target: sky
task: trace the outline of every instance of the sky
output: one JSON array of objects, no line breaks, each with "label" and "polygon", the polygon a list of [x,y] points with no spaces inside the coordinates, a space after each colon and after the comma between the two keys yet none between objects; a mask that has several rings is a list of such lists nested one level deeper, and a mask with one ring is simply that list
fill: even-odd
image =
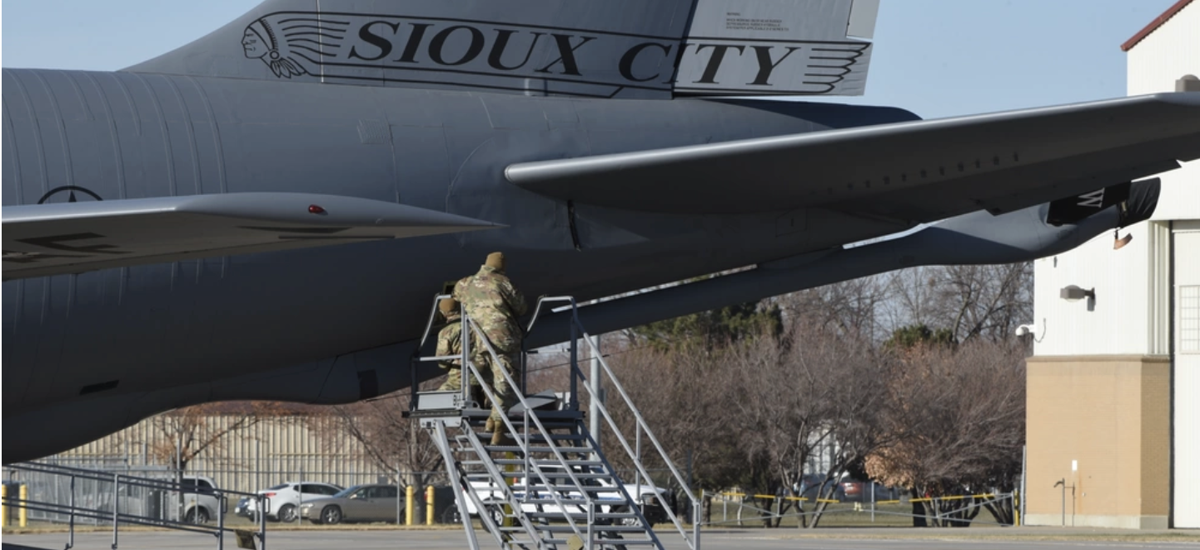
[{"label": "sky", "polygon": [[[839,102],[904,107],[926,118],[936,118],[1126,96],[1125,54],[1119,46],[1175,2],[1166,0],[881,0],[867,90],[863,97],[830,99]],[[116,70],[159,55],[202,36],[251,9],[259,0],[205,0],[186,2],[175,0],[4,0],[2,9],[2,66],[97,70]]]}]

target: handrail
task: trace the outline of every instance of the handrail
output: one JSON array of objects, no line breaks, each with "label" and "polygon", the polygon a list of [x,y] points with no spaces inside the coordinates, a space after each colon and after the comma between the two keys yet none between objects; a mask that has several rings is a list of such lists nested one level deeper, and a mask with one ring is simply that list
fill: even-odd
[{"label": "handrail", "polygon": [[[70,477],[70,504],[62,504],[57,502],[15,498],[10,496],[4,497],[5,505],[14,505],[39,512],[68,515],[69,533],[68,549],[74,545],[75,523],[76,518],[112,521],[113,547],[117,547],[120,523],[158,527],[212,535],[216,536],[218,549],[223,548],[224,534],[234,530],[225,525],[224,518],[230,496],[244,496],[254,499],[260,511],[269,507],[269,498],[262,494],[215,488],[191,487],[169,480],[35,462],[10,464],[4,468],[37,474]],[[120,496],[122,489],[133,487],[192,496],[187,504],[197,510],[198,516],[201,505],[199,496],[209,496],[215,499],[217,508],[214,512],[218,524],[212,527],[186,521],[183,516],[184,510],[179,510],[179,517],[170,520],[165,508],[163,517],[121,512]],[[76,480],[92,481],[112,484],[112,511],[76,505]],[[262,548],[266,546],[266,525],[265,514],[259,514],[258,529],[253,535],[257,537]]]},{"label": "handrail", "polygon": [[[513,391],[518,401],[523,406],[526,431],[523,438],[514,438],[520,447],[527,463],[546,486],[553,486],[551,482],[535,461],[530,461],[528,424],[531,420],[559,462],[565,465],[567,461],[559,449],[550,433],[535,415],[530,414],[532,407],[525,397],[523,391]],[[471,338],[461,338],[461,359],[464,370],[462,380],[464,395],[469,391],[470,376],[474,375],[480,382],[480,387],[493,404],[501,402],[491,386],[487,383],[474,363],[470,359]],[[468,335],[475,333],[494,362],[499,362],[499,355],[485,335],[471,320],[466,311],[461,312],[461,322]],[[591,509],[594,505],[593,498],[568,466],[564,471]],[[582,538],[587,537],[587,532],[580,529],[573,518],[569,514],[565,516],[574,533]],[[520,433],[506,413],[500,416],[507,427],[514,435]],[[551,497],[562,511],[567,509],[560,499],[557,491],[548,491]],[[509,373],[503,369],[498,369],[513,389],[518,387]],[[527,489],[531,482],[530,467],[525,467],[525,482]],[[433,312],[422,341],[427,338],[432,326]],[[434,361],[435,357],[419,357],[418,361]],[[507,500],[508,492],[507,484],[503,485]],[[528,495],[531,491],[526,490],[524,494]]]},{"label": "handrail", "polygon": [[170,480],[93,470],[33,461],[7,465],[3,468],[58,475],[70,475],[80,479],[87,479],[105,482],[112,482],[114,473],[121,477],[123,485],[182,492],[186,494],[195,494],[217,496],[225,494],[239,496],[254,497],[258,493],[253,493],[215,488],[183,488],[182,485]]},{"label": "handrail", "polygon": [[[559,450],[550,433],[536,416],[529,413],[532,409],[522,392],[514,391],[519,403],[524,407],[526,424],[523,438],[513,438],[520,447],[528,466],[532,466],[534,471],[546,486],[553,485],[535,461],[530,459],[528,433],[528,421],[532,420],[534,424],[559,462],[566,465],[567,461]],[[469,360],[470,338],[464,338],[462,347],[464,368],[469,368],[472,373],[480,379],[480,385],[495,407],[501,402],[491,387],[481,376],[474,363]],[[478,335],[480,341],[491,356],[493,361],[499,362],[499,356],[487,338],[478,327],[471,323],[469,317],[464,310],[462,320],[464,326]],[[590,507],[594,506],[593,498],[569,467],[565,467],[565,472]],[[568,513],[565,517],[575,534],[583,538],[588,535],[580,529]],[[513,435],[520,433],[506,413],[499,416]],[[509,373],[504,369],[497,369],[513,389],[517,387]],[[566,510],[558,496],[557,491],[548,491],[561,510]],[[529,467],[525,471],[526,494],[529,494]],[[467,377],[463,378],[463,386],[467,387]]]},{"label": "handrail", "polygon": [[[593,358],[598,359],[601,366],[635,417],[637,428],[645,432],[681,487],[686,488],[694,510],[699,510],[700,502],[692,493],[688,485],[648,426],[641,414],[615,376],[611,369],[600,355],[599,351],[589,338],[587,333],[583,331],[583,340],[588,343]],[[607,408],[590,385],[585,383],[583,386],[597,406],[597,409],[605,419],[637,470],[650,486],[656,497],[659,498],[659,489],[619,428]],[[693,521],[693,540],[689,541],[685,529],[671,508],[662,503],[664,509],[676,528],[693,549],[699,548],[699,522]],[[580,378],[586,379],[578,365],[571,365]]]},{"label": "handrail", "polygon": [[[540,296],[525,332],[531,331],[538,321],[546,303],[566,302],[571,312],[570,329],[571,407],[578,408],[577,380],[588,380],[577,361],[577,341],[580,334],[602,369],[634,416],[638,442],[637,451],[633,449],[604,404],[588,383],[583,384],[585,389],[626,453],[632,460],[638,475],[645,478],[669,518],[692,550],[699,550],[701,503],[650,428],[643,416],[619,381],[580,321],[576,300],[570,296]],[[658,486],[641,463],[641,431],[645,431],[656,451],[668,467],[675,481],[687,494],[693,510],[693,534],[689,537],[680,519],[661,497]],[[526,459],[526,488],[530,486],[529,465],[547,487],[553,485],[535,462],[529,458],[529,424],[531,420],[557,459],[564,464],[568,463],[536,415],[530,414],[531,409],[522,391],[516,391],[516,398],[525,410],[525,436],[516,440]],[[500,403],[490,385],[485,382],[476,366],[469,359],[470,338],[464,338],[462,346],[463,382],[464,395],[468,392],[469,376],[474,375],[481,381],[480,385],[492,403]],[[463,327],[477,335],[493,361],[499,361],[499,355],[481,330],[472,323],[464,310],[462,317]],[[594,499],[568,466],[565,472],[587,503],[589,509],[594,508]],[[431,315],[422,339],[422,348],[429,335],[436,313],[436,309]],[[506,413],[500,417],[513,434],[520,433]],[[564,514],[576,535],[585,537],[569,514]],[[519,387],[508,372],[499,369],[511,388]],[[599,457],[604,457],[592,433],[588,440]],[[625,498],[638,505],[619,482],[618,487]],[[555,491],[549,491],[561,510],[566,511]],[[421,361],[445,360],[441,357],[420,357]],[[446,295],[439,295],[435,300],[441,300]],[[658,538],[650,528],[651,537]],[[591,541],[589,528],[587,541]]]},{"label": "handrail", "polygon": [[[679,486],[686,490],[694,512],[700,509],[701,502],[692,492],[683,477],[649,427],[643,416],[621,384],[580,321],[578,314],[578,306],[574,298],[569,296],[540,297],[528,330],[531,330],[535,324],[545,302],[569,302],[571,311],[572,359],[569,364],[573,372],[571,379],[572,401],[577,404],[575,376],[583,380],[587,380],[574,355],[575,349],[575,333],[577,329],[591,352],[590,357],[597,360],[634,416],[640,440],[641,431],[645,431],[661,458],[666,463]],[[658,499],[658,488],[641,463],[640,452],[635,453],[611,416],[603,402],[586,382],[584,387],[622,446],[631,459],[637,471],[648,483]],[[693,533],[692,540],[688,540],[685,529],[671,508],[662,503],[664,509],[676,528],[693,549],[699,548],[699,522],[693,519]],[[593,445],[599,453],[599,446]]]},{"label": "handrail", "polygon": [[446,294],[440,294],[435,296],[434,301],[426,326],[417,349],[419,353],[426,343],[427,340],[432,331],[433,326],[439,312],[439,304],[441,300],[452,297],[452,295]]},{"label": "handrail", "polygon": [[[584,340],[587,341],[594,354],[593,357],[597,359],[620,394],[633,413],[638,424],[650,439],[681,487],[688,487],[691,496],[690,487],[685,483],[682,475],[674,464],[669,458],[665,450],[649,428],[648,424],[616,377],[611,368],[603,358],[594,344],[588,339],[588,335],[584,331]],[[692,497],[693,502],[700,502],[693,495]]]},{"label": "handrail", "polygon": [[460,512],[461,522],[468,538],[469,547],[476,550],[478,546],[476,539],[463,498],[463,492],[471,499],[479,513],[481,522],[488,531],[492,533],[498,544],[503,547],[505,541],[487,513],[484,513],[485,506],[475,493],[470,481],[462,477],[465,472],[454,462],[453,453],[448,444],[448,437],[443,423],[439,422],[434,424],[438,436],[435,441],[447,467],[454,469],[453,479],[458,480],[459,487],[454,488],[455,504]]}]

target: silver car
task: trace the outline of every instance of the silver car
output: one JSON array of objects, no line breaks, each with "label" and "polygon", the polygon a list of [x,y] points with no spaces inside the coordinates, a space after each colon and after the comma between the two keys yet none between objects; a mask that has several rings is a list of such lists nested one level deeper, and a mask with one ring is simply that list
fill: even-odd
[{"label": "silver car", "polygon": [[399,498],[399,491],[395,485],[374,484],[353,486],[329,497],[304,501],[300,511],[300,517],[318,524],[336,524],[344,522],[370,522],[393,521],[403,512],[403,504]]}]

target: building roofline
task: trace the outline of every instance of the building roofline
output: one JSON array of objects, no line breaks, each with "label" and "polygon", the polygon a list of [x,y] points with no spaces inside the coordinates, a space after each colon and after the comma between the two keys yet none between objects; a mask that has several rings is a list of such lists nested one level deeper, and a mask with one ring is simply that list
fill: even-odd
[{"label": "building roofline", "polygon": [[1121,49],[1127,52],[1160,27],[1185,7],[1193,1],[1191,0],[1179,0],[1159,16],[1121,45]]}]

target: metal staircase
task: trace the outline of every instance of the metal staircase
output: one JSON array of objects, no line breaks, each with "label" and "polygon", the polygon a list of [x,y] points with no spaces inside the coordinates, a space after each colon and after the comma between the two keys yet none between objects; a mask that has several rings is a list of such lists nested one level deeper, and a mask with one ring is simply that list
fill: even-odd
[{"label": "metal staircase", "polygon": [[[529,326],[531,330],[544,308],[554,304],[570,313],[570,391],[566,400],[550,392],[529,396],[518,390],[518,401],[502,421],[511,440],[492,446],[492,433],[482,429],[491,411],[470,400],[469,379],[479,379],[487,399],[495,403],[497,396],[471,360],[469,333],[474,332],[494,361],[498,361],[496,351],[463,311],[462,355],[448,357],[428,356],[416,358],[419,363],[458,359],[464,367],[462,392],[417,392],[415,380],[411,416],[419,419],[423,428],[429,429],[444,459],[471,550],[481,548],[472,519],[476,515],[486,533],[501,549],[585,549],[664,548],[652,523],[671,523],[691,550],[699,550],[699,503],[596,348],[581,325],[573,297],[540,298]],[[690,530],[681,522],[641,462],[643,434],[691,500],[694,517]],[[635,466],[635,484],[629,488],[621,481],[587,426],[577,397],[580,386],[589,394],[591,413],[605,419],[610,433]],[[598,395],[602,377],[637,420],[633,447]],[[578,363],[577,343],[584,340],[602,369],[593,368],[591,378],[585,376]],[[435,325],[437,297],[422,342],[422,350]],[[503,373],[511,387],[524,389],[524,376],[520,382]]]}]

